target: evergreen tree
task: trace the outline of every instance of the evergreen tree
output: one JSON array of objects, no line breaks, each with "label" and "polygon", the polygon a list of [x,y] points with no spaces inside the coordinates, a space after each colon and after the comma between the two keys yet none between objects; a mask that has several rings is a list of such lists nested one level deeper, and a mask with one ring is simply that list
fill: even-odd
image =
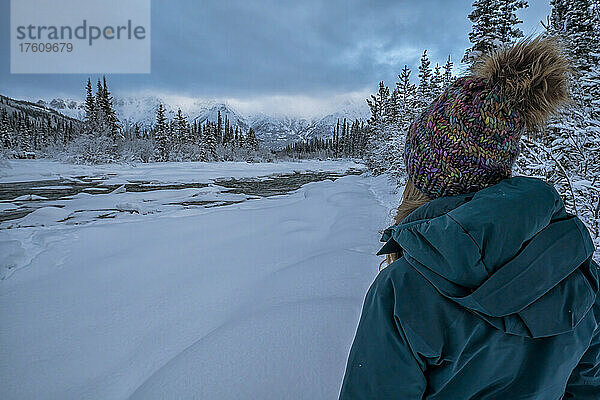
[{"label": "evergreen tree", "polygon": [[8,149],[13,147],[12,141],[11,128],[9,123],[7,110],[3,108],[0,113],[0,143],[2,147]]},{"label": "evergreen tree", "polygon": [[223,131],[222,133],[223,127],[223,123],[221,113],[219,109],[217,119],[217,125],[216,127],[217,131],[216,133],[217,143],[221,143],[222,139]]},{"label": "evergreen tree", "polygon": [[505,45],[510,43],[519,38],[523,37],[523,32],[516,26],[523,22],[517,17],[516,12],[520,9],[528,8],[528,2],[523,0],[498,0],[498,10],[500,14],[500,19],[498,29],[499,33],[498,34],[500,44]]},{"label": "evergreen tree", "polygon": [[156,120],[155,129],[154,127],[155,159],[158,161],[168,161],[169,157],[169,152],[168,129],[168,124],[165,115],[165,110],[162,104],[159,104],[157,109]]},{"label": "evergreen tree", "polygon": [[432,94],[434,98],[440,95],[444,89],[444,85],[443,78],[439,64],[436,64],[431,79],[431,88]]},{"label": "evergreen tree", "polygon": [[432,72],[430,66],[430,61],[427,54],[427,50],[424,50],[420,61],[419,72],[419,82],[417,90],[418,99],[417,99],[419,106],[424,106],[430,102],[433,96],[432,84],[431,82]]},{"label": "evergreen tree", "polygon": [[86,129],[86,133],[90,134],[94,132],[97,128],[97,121],[96,104],[94,96],[92,91],[92,87],[91,80],[88,78],[86,86],[85,112],[85,118],[84,120]]},{"label": "evergreen tree", "polygon": [[220,136],[220,132],[218,131],[218,127],[213,124],[207,124],[207,128],[205,134],[205,146],[207,153],[211,160],[217,161],[218,157],[216,149]]},{"label": "evergreen tree", "polygon": [[106,130],[111,138],[116,140],[123,139],[122,135],[119,128],[119,121],[117,117],[112,103],[113,99],[108,89],[107,81],[105,76],[103,76],[102,99],[103,99],[102,103],[104,108],[103,113],[105,117],[104,125]]},{"label": "evergreen tree", "polygon": [[453,63],[452,63],[450,55],[448,55],[448,58],[443,68],[444,69],[443,78],[442,83],[443,81],[443,87],[445,88],[449,86],[452,83],[453,79],[452,71],[453,69]]},{"label": "evergreen tree", "polygon": [[371,95],[371,99],[366,99],[371,112],[371,117],[369,121],[370,125],[376,125],[384,121],[385,115],[385,106],[388,101],[390,94],[389,88],[385,86],[383,80],[379,84],[379,89],[377,95]]},{"label": "evergreen tree", "polygon": [[472,24],[472,30],[469,34],[469,39],[472,44],[470,48],[466,50],[463,62],[471,63],[482,54],[488,53],[497,48],[510,43],[516,39],[522,37],[523,33],[515,26],[522,22],[517,18],[516,13],[519,9],[526,8],[528,3],[522,0],[475,0],[473,3],[473,9],[468,17]]},{"label": "evergreen tree", "polygon": [[176,125],[175,129],[177,136],[178,140],[182,143],[190,143],[191,141],[189,124],[187,120],[183,114],[180,108],[179,108],[176,115],[175,120],[175,125]]},{"label": "evergreen tree", "polygon": [[575,68],[581,71],[590,71],[593,66],[597,64],[600,58],[600,50],[598,34],[594,31],[596,23],[595,20],[597,17],[591,0],[551,0],[552,12],[551,12],[549,29],[550,33],[560,36],[566,42],[564,47],[571,59]]},{"label": "evergreen tree", "polygon": [[259,148],[259,143],[257,137],[253,128],[249,128],[245,141],[250,149],[254,150],[258,150]]}]

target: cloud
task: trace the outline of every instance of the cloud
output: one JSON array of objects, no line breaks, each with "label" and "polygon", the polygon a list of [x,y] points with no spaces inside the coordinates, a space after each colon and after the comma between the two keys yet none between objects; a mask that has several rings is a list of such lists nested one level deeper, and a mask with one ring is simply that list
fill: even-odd
[{"label": "cloud", "polygon": [[[444,62],[449,54],[455,62],[460,60],[468,43],[470,0],[445,1],[441,0],[418,1],[396,0],[307,0],[300,2],[276,0],[208,0],[200,2],[193,0],[183,0],[175,2],[152,1],[152,73],[148,75],[108,75],[109,83],[114,92],[150,90],[175,93],[190,97],[248,99],[277,108],[286,103],[304,110],[322,106],[320,99],[332,98],[332,94],[344,95],[374,90],[381,79],[392,86],[404,63],[416,70],[423,49],[427,49],[433,64]],[[0,0],[0,52],[5,55],[0,66],[0,92],[16,97],[83,96],[83,85],[88,75],[10,75],[8,61],[8,0]],[[520,14],[526,22],[522,29],[529,34],[548,11],[548,6],[535,5]],[[243,107],[253,107],[248,100],[236,100]]]}]

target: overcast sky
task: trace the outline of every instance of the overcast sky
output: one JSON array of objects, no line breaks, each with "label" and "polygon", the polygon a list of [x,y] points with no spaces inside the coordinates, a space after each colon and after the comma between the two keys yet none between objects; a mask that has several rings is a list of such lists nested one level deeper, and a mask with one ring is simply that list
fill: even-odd
[{"label": "overcast sky", "polygon": [[[416,69],[423,49],[427,49],[433,64],[443,63],[449,54],[454,61],[459,61],[468,45],[468,34],[472,25],[467,18],[472,2],[463,0],[418,0],[412,1],[390,0],[309,0],[305,1],[259,0],[176,0],[172,1],[152,1],[151,44],[152,51],[151,74],[116,74],[107,76],[114,94],[163,93],[194,97],[235,99],[240,104],[252,104],[258,108],[283,99],[297,99],[299,103],[309,104],[314,99],[360,96],[375,89],[381,79],[392,85],[404,63]],[[9,0],[0,0],[0,93],[17,98],[82,97],[86,75],[26,75],[10,74],[9,51]],[[524,21],[520,28],[527,34],[541,31],[540,23],[549,13],[548,1],[530,0],[530,7],[519,14]]]}]

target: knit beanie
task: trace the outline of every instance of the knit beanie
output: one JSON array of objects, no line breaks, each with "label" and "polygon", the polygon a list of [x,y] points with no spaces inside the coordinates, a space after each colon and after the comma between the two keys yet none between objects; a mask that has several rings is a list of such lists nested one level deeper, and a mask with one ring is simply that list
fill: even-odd
[{"label": "knit beanie", "polygon": [[510,177],[512,168],[520,152],[520,138],[524,132],[534,132],[544,127],[550,115],[569,99],[567,85],[569,65],[556,40],[549,37],[539,37],[534,39],[524,39],[513,45],[482,56],[475,62],[468,76],[459,78],[422,112],[411,125],[407,134],[404,150],[404,159],[409,178],[416,188],[431,198],[474,192]]}]

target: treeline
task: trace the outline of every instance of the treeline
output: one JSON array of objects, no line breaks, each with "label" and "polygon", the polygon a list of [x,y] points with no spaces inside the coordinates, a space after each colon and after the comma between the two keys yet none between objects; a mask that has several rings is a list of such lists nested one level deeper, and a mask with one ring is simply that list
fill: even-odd
[{"label": "treeline", "polygon": [[426,49],[422,55],[418,69],[418,83],[412,83],[411,78],[412,70],[405,64],[392,90],[382,81],[379,85],[377,93],[366,100],[370,109],[371,116],[368,122],[369,135],[366,147],[365,158],[368,167],[376,174],[388,172],[402,180],[404,169],[402,157],[402,149],[406,131],[409,125],[430,102],[442,93],[445,88],[454,80],[453,72],[453,63],[449,55],[442,67],[437,63],[433,69]]},{"label": "treeline", "polygon": [[17,158],[34,158],[36,153],[48,147],[57,143],[65,145],[81,132],[82,125],[80,121],[66,117],[50,110],[25,101],[16,101],[0,95],[0,148],[11,156]]},{"label": "treeline", "polygon": [[190,122],[180,109],[173,120],[167,120],[166,110],[162,104],[158,106],[155,125],[143,128],[138,124],[123,127],[114,109],[113,99],[105,77],[97,80],[95,92],[90,78],[86,81],[85,114],[83,121],[67,117],[41,105],[13,100],[0,95],[0,143],[3,156],[14,158],[55,157],[76,163],[102,163],[118,161],[144,162],[165,161],[221,161],[246,160],[253,161],[270,160],[274,157],[270,151],[260,148],[258,139],[252,127],[243,133],[241,127],[233,125],[226,116],[224,120],[219,112],[216,121]]},{"label": "treeline", "polygon": [[287,146],[277,154],[294,158],[362,158],[365,153],[369,131],[366,124],[362,121],[356,120],[350,124],[344,117],[343,121],[338,120],[330,138],[311,138],[293,143]]},{"label": "treeline", "polygon": [[153,138],[153,153],[155,161],[181,161],[187,159],[197,161],[212,161],[235,160],[259,155],[259,142],[252,127],[245,133],[237,126],[233,127],[227,116],[223,119],[220,111],[218,112],[217,121],[205,121],[205,123],[194,121],[191,125],[179,108],[174,120],[168,121],[165,115],[165,108],[159,103],[156,116],[156,123],[149,135]]}]

